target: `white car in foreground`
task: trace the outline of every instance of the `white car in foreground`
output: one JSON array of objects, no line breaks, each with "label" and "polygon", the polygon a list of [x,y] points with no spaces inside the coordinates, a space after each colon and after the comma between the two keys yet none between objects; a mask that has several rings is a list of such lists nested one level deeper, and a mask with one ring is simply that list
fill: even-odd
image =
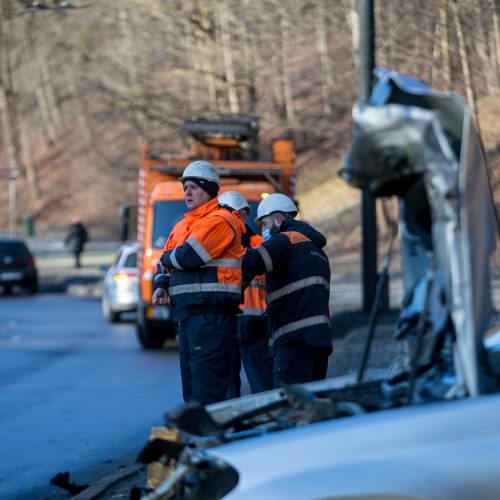
[{"label": "white car in foreground", "polygon": [[223,498],[238,500],[269,499],[365,499],[408,500],[412,499],[489,500],[500,498],[499,462],[500,456],[500,429],[498,418],[500,411],[500,395],[494,395],[457,401],[397,409],[313,424],[239,442],[231,443],[212,450],[213,455],[236,469],[238,476],[238,485]]}]

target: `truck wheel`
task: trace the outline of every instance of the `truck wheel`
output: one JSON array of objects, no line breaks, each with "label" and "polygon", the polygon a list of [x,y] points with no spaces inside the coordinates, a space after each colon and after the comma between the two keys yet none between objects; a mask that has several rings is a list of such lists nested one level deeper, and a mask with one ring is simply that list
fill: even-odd
[{"label": "truck wheel", "polygon": [[148,306],[142,303],[139,303],[137,313],[137,321],[136,325],[138,340],[143,347],[147,349],[158,349],[162,347],[167,339],[175,339],[177,332],[177,323],[171,320],[163,319],[150,320],[146,316],[146,311]]},{"label": "truck wheel", "polygon": [[150,321],[146,320],[137,322],[137,333],[139,341],[142,346],[147,349],[157,349],[161,348],[168,337],[168,325],[152,325]]}]

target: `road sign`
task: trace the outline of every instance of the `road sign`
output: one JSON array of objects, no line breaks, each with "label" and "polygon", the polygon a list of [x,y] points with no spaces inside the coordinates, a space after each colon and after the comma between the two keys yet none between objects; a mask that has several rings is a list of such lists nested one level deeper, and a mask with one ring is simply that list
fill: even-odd
[{"label": "road sign", "polygon": [[12,169],[0,169],[0,179],[5,179],[9,180],[11,179],[15,179],[19,176],[20,172],[18,169],[10,168]]}]

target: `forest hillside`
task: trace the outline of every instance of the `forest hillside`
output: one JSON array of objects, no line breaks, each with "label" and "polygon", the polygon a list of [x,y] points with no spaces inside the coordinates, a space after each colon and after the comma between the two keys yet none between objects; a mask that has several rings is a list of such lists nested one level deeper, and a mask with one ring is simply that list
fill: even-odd
[{"label": "forest hillside", "polygon": [[[23,214],[33,214],[38,233],[63,229],[75,214],[88,224],[94,237],[116,236],[119,205],[136,203],[139,148],[146,141],[159,151],[178,155],[188,152],[188,139],[181,129],[182,122],[196,115],[245,114],[260,116],[260,144],[264,157],[269,150],[271,137],[290,135],[295,139],[299,174],[297,188],[303,217],[318,223],[328,233],[339,250],[359,244],[359,192],[347,186],[336,176],[351,140],[351,110],[358,93],[356,58],[358,47],[358,18],[355,0],[91,0],[58,1],[0,0],[0,168],[18,168],[16,222],[19,232]],[[417,77],[435,89],[456,92],[467,100],[481,128],[496,193],[499,189],[500,116],[500,47],[499,6],[497,0],[422,0],[417,2],[375,1],[376,64]],[[0,233],[9,230],[9,182],[0,181]],[[379,221],[384,232],[384,210],[381,206]]]}]

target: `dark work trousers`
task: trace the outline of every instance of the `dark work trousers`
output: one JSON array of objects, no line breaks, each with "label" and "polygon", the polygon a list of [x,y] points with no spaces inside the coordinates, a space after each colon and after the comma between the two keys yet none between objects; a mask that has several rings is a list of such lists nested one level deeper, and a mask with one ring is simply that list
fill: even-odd
[{"label": "dark work trousers", "polygon": [[302,341],[291,341],[277,346],[274,362],[274,387],[277,388],[281,387],[281,381],[287,384],[302,383],[325,379],[328,366],[328,358],[332,348],[319,347],[310,345]]},{"label": "dark work trousers", "polygon": [[240,354],[238,346],[238,340],[236,340],[235,343],[234,355],[233,374],[232,382],[231,382],[227,396],[227,399],[231,399],[236,398],[241,396],[241,379],[240,375],[241,369],[241,361]]},{"label": "dark work trousers", "polygon": [[239,350],[243,366],[250,385],[251,392],[254,393],[270,390],[273,388],[273,361],[268,352],[268,338],[262,338],[250,343],[244,343],[239,345]]},{"label": "dark work trousers", "polygon": [[227,399],[234,372],[235,335],[236,331],[236,318],[235,314],[213,313],[199,313],[191,316],[179,323],[179,352],[184,401],[196,400],[204,405],[213,403]]}]

